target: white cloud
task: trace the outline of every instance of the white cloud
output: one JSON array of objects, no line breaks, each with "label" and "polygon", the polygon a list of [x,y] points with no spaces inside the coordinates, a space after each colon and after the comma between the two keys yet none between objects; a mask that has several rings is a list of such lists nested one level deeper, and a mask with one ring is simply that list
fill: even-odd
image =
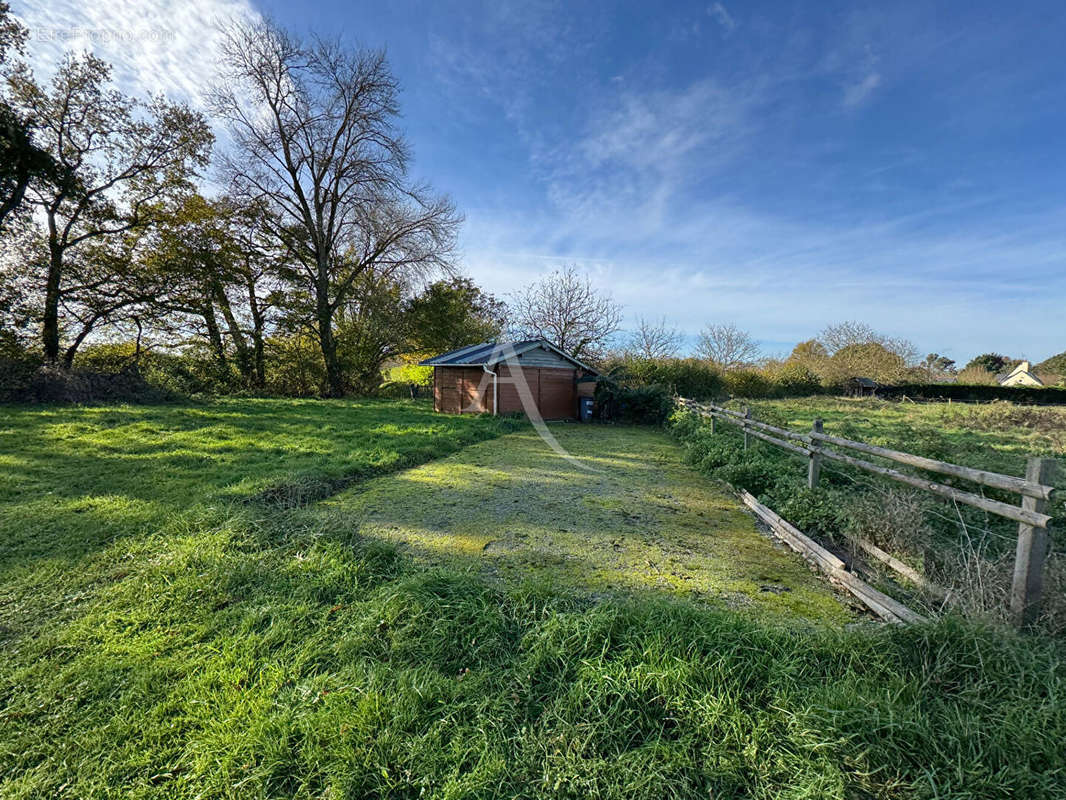
[{"label": "white cloud", "polygon": [[235,18],[254,18],[259,14],[248,0],[51,0],[47,2],[14,0],[12,9],[29,29],[28,58],[39,78],[49,78],[66,51],[90,51],[113,65],[113,79],[123,92],[142,96],[150,92],[161,92],[173,100],[184,101],[202,109],[206,91],[215,77],[216,58],[221,37],[220,26]]},{"label": "white cloud", "polygon": [[[816,334],[826,323],[859,318],[890,334],[911,337],[923,348],[962,358],[991,348],[1043,358],[1061,350],[1061,299],[1066,293],[1066,208],[1020,226],[1005,222],[1002,228],[931,233],[912,216],[872,224],[837,227],[783,220],[715,201],[653,223],[640,217],[641,208],[610,207],[597,219],[587,216],[578,225],[548,217],[516,223],[505,216],[471,214],[464,232],[466,267],[489,290],[505,295],[564,263],[575,263],[625,305],[628,316],[665,317],[692,336],[708,321],[734,321],[764,341],[793,342]],[[1031,276],[1017,281],[1010,264]],[[919,218],[933,218],[939,211],[931,208]]]},{"label": "white cloud", "polygon": [[864,77],[861,81],[846,88],[844,93],[843,104],[847,107],[854,107],[860,104],[864,101],[872,94],[875,89],[881,85],[882,79],[880,74],[876,72],[871,72]]}]

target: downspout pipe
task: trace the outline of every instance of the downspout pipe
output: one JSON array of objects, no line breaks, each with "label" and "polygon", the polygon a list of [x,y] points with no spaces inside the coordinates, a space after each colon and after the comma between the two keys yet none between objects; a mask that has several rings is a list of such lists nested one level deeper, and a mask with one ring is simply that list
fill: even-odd
[{"label": "downspout pipe", "polygon": [[490,369],[487,364],[483,364],[483,371],[493,377],[493,415],[498,417],[498,374]]}]

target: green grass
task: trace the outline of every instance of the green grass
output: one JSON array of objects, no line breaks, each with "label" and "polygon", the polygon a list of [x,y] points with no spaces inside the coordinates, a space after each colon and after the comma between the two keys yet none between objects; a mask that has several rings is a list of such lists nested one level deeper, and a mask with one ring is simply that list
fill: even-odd
[{"label": "green grass", "polygon": [[[442,464],[502,471],[476,441],[503,432],[497,420],[435,416],[419,403],[231,401],[195,406],[0,410],[0,797],[307,798],[440,797],[963,798],[1066,797],[1066,670],[1059,645],[949,619],[917,628],[815,624],[681,599],[671,586],[593,595],[488,575],[451,558],[406,557],[373,528],[391,515],[413,524],[409,509],[390,509],[422,475],[427,508],[443,515],[448,493],[468,490],[433,471]],[[608,483],[586,510],[597,526],[617,524],[612,513],[674,517],[647,474],[632,498],[616,482],[624,456],[639,466],[642,453],[613,450],[604,457]],[[615,444],[645,441],[663,475],[683,480],[669,448],[649,432],[576,429]],[[520,436],[503,440],[523,476],[543,470]],[[354,477],[367,480],[324,503],[301,505]],[[385,474],[451,451],[455,456],[405,473]],[[688,477],[685,502],[699,505],[696,478]]]},{"label": "green grass", "polygon": [[[705,473],[750,491],[804,531],[854,554],[857,565],[884,590],[926,613],[939,613],[943,598],[926,594],[889,573],[851,545],[853,538],[872,541],[952,592],[954,607],[968,614],[1006,620],[1018,525],[1007,520],[961,504],[955,506],[932,495],[829,460],[823,460],[821,481],[815,490],[806,488],[807,460],[756,439],[746,451],[738,427],[723,423],[718,434],[710,435],[708,424],[679,415],[672,429],[685,446],[687,459]],[[827,433],[941,460],[1018,476],[1024,475],[1028,455],[1049,456],[1060,461],[1051,504],[1051,553],[1044,570],[1045,589],[1039,626],[1045,633],[1066,636],[1066,408],[1017,406],[1006,403],[983,404],[888,402],[877,400],[818,397],[748,402],[754,418],[800,432],[810,431],[814,418],[822,418]],[[946,476],[925,474],[929,478],[1015,505],[1020,496]],[[911,472],[897,463],[884,461],[885,465]]]},{"label": "green grass", "polygon": [[[1023,477],[1028,456],[1052,457],[1060,461],[1053,483],[1057,489],[1049,512],[1056,518],[1052,528],[1056,547],[1066,551],[1066,540],[1062,536],[1066,514],[1066,408],[1022,406],[1001,402],[986,404],[888,402],[869,398],[859,399],[812,397],[751,402],[753,416],[807,432],[816,417],[824,420],[824,432],[967,466]],[[982,523],[1000,527],[1007,538],[1013,538],[1014,522],[984,517]],[[994,490],[980,490],[1013,505],[1019,501],[1018,495]],[[974,484],[955,481],[965,488],[975,490]],[[938,477],[941,482],[952,483],[950,478]]]},{"label": "green grass", "polygon": [[[910,438],[910,447],[932,449],[942,453],[940,459],[1014,475],[1024,475],[1027,455],[1066,457],[1066,408],[1021,406],[1003,402],[987,404],[887,402],[875,399],[853,399],[818,397],[749,401],[755,418],[774,417],[799,430],[808,429],[816,417],[823,418],[826,432],[870,442],[892,441],[904,449]],[[1066,472],[1060,469],[1059,485],[1066,489]]]}]

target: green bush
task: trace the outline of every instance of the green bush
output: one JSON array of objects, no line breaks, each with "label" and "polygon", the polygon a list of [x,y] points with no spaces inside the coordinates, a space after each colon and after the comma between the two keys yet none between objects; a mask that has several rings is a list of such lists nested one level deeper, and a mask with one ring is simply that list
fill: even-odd
[{"label": "green bush", "polygon": [[406,384],[413,384],[422,387],[432,387],[434,368],[430,366],[422,366],[415,363],[402,365],[388,369],[388,381]]},{"label": "green bush", "polygon": [[730,396],[741,398],[760,398],[769,396],[772,386],[768,378],[759,372],[751,369],[741,369],[726,372],[724,376],[725,389]]},{"label": "green bush", "polygon": [[771,375],[772,385],[772,393],[779,397],[807,396],[820,393],[823,387],[817,375],[804,365],[796,363],[785,363]]},{"label": "green bush", "polygon": [[92,344],[84,347],[77,354],[74,363],[75,369],[104,374],[116,374],[135,366],[150,386],[177,395],[211,395],[234,394],[242,389],[240,377],[232,364],[223,365],[202,345],[188,346],[179,351],[138,350],[135,341],[119,341]]},{"label": "green bush", "polygon": [[603,421],[611,421],[635,424],[663,425],[675,407],[672,388],[659,385],[629,387],[610,380],[598,382],[595,395],[598,417]]},{"label": "green bush", "polygon": [[711,364],[696,358],[676,359],[649,359],[627,358],[608,365],[608,371],[612,378],[628,385],[641,386],[661,385],[672,389],[674,393],[684,397],[701,400],[720,398],[726,393],[721,372]]},{"label": "green bush", "polygon": [[13,332],[6,330],[0,330],[0,402],[9,402],[18,399],[28,387],[35,372],[42,365],[43,361],[40,355],[24,347]]}]

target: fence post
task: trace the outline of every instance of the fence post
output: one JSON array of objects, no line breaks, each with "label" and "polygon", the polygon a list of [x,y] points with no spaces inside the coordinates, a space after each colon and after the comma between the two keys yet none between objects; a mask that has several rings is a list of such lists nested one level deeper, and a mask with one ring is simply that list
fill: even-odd
[{"label": "fence post", "polygon": [[[1048,530],[1019,522],[1019,528],[1011,596],[1011,616],[1015,626],[1022,627],[1033,624],[1039,612],[1043,587],[1043,570],[1048,548]],[[1027,464],[1026,479],[1049,486],[1053,480],[1056,463],[1054,459],[1030,456]],[[1022,501],[1022,508],[1046,514],[1048,502],[1044,500],[1025,496]]]},{"label": "fence post", "polygon": [[[746,423],[743,425],[744,435],[744,448],[747,452],[750,442],[750,437]],[[751,411],[748,406],[744,406],[744,420],[751,420]]]},{"label": "fence post", "polygon": [[[808,488],[813,490],[817,486],[820,476],[820,471],[821,457],[814,453],[809,453],[808,474]],[[812,433],[822,433],[823,427],[823,422],[820,418],[816,418],[813,422],[812,427]]]}]

